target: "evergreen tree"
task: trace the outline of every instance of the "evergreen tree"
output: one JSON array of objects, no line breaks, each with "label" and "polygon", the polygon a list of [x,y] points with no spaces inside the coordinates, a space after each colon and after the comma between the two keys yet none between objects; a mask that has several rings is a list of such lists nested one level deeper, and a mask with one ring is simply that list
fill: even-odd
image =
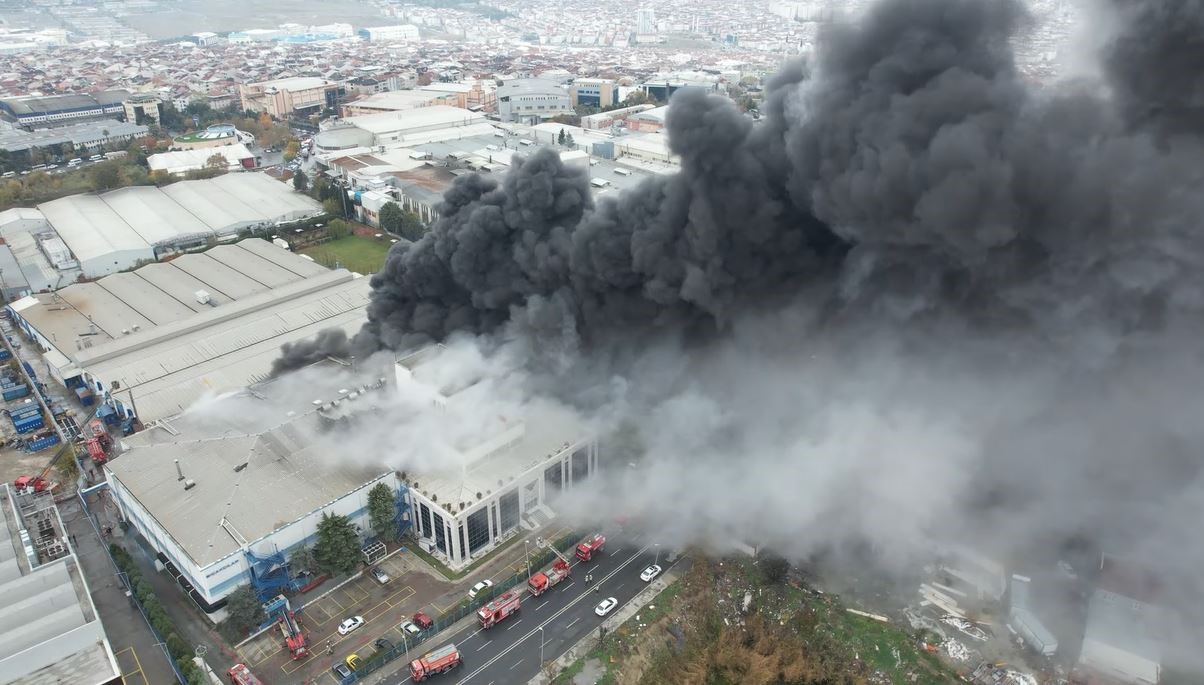
[{"label": "evergreen tree", "polygon": [[380,228],[384,231],[395,234],[401,234],[404,220],[402,210],[396,202],[386,202],[381,208],[379,212],[379,222]]},{"label": "evergreen tree", "polygon": [[293,177],[293,187],[298,192],[305,193],[308,187],[308,178],[304,172],[298,170]]},{"label": "evergreen tree", "polygon": [[317,535],[318,539],[314,547],[314,555],[320,571],[333,575],[345,575],[354,571],[360,560],[361,551],[359,538],[350,520],[346,516],[325,514],[318,526]]},{"label": "evergreen tree", "polygon": [[243,585],[227,596],[226,608],[228,615],[227,619],[239,634],[243,634],[258,626],[266,620],[267,616],[261,604],[249,585]]},{"label": "evergreen tree", "polygon": [[398,529],[396,524],[395,495],[391,489],[383,483],[379,483],[368,492],[368,505],[370,524],[373,529],[382,540],[392,541],[397,539]]}]

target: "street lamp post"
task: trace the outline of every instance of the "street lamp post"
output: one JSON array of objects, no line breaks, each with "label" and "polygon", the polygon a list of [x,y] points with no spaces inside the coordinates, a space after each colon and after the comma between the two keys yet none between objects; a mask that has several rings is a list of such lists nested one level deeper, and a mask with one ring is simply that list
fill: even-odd
[{"label": "street lamp post", "polygon": [[539,629],[541,637],[540,662],[540,668],[543,669],[544,659],[544,631],[543,626],[539,626]]},{"label": "street lamp post", "polygon": [[403,645],[405,649],[406,656],[406,660],[408,663],[409,659],[408,640],[404,630],[402,630]]},{"label": "street lamp post", "polygon": [[653,543],[653,545],[656,550],[654,565],[660,564],[659,563],[659,543]]},{"label": "street lamp post", "polygon": [[525,561],[528,573],[528,577],[529,583],[531,578],[531,572],[529,560],[529,540],[524,539],[524,545]]}]

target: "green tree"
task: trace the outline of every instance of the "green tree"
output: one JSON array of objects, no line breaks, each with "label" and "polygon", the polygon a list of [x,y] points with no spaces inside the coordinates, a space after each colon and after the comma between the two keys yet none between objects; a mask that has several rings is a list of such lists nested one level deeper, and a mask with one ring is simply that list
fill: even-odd
[{"label": "green tree", "polygon": [[292,182],[294,189],[298,192],[305,193],[308,188],[308,178],[303,171],[298,170],[293,177]]},{"label": "green tree", "polygon": [[99,192],[112,189],[118,187],[121,182],[120,166],[115,161],[107,161],[94,165],[90,171],[90,178],[92,189]]},{"label": "green tree", "polygon": [[289,556],[288,563],[290,570],[293,574],[310,573],[316,573],[319,569],[312,549],[305,544],[297,549]]},{"label": "green tree", "polygon": [[414,212],[407,210],[403,210],[403,222],[400,234],[407,239],[413,241],[417,241],[426,231],[426,227],[419,216]]},{"label": "green tree", "polygon": [[321,571],[333,575],[346,575],[355,570],[359,563],[361,552],[359,538],[350,520],[346,516],[324,514],[317,531],[317,541],[314,547],[314,555]]},{"label": "green tree", "polygon": [[208,157],[203,168],[223,171],[228,168],[228,162],[224,155],[220,153],[214,153]]},{"label": "green tree", "polygon": [[381,229],[387,232],[395,234],[400,234],[402,230],[404,220],[403,213],[399,205],[395,202],[386,202],[381,208],[379,212],[379,224]]},{"label": "green tree", "polygon": [[575,149],[576,146],[575,141],[571,133],[565,136],[564,145],[570,149]]},{"label": "green tree", "polygon": [[323,200],[322,204],[325,212],[333,216],[344,216],[342,204],[336,196]]},{"label": "green tree", "polygon": [[395,519],[396,512],[395,507],[395,494],[385,483],[378,483],[368,492],[368,505],[370,525],[381,539],[391,541],[396,540],[398,533],[398,529]]},{"label": "green tree", "polygon": [[287,144],[284,154],[284,160],[291,162],[299,155],[300,147],[298,140],[290,140]]},{"label": "green tree", "polygon": [[330,221],[327,226],[327,233],[331,239],[336,240],[351,235],[351,227],[344,219],[335,218]]},{"label": "green tree", "polygon": [[564,145],[566,140],[566,134],[564,129],[561,129],[558,134],[557,141],[559,145]]},{"label": "green tree", "polygon": [[227,596],[226,608],[228,616],[228,620],[237,633],[244,634],[253,628],[258,626],[266,620],[267,616],[261,604],[249,585],[245,585],[238,588]]}]

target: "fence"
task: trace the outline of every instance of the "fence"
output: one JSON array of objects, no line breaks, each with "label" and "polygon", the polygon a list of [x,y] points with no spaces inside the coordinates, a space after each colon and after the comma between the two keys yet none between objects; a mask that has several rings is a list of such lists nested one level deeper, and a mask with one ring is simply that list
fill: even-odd
[{"label": "fence", "polygon": [[[526,582],[528,575],[524,572],[515,574],[497,583],[473,600],[467,599],[436,617],[432,627],[410,638],[404,639],[402,645],[395,645],[392,649],[379,651],[364,661],[363,665],[351,675],[341,681],[341,685],[349,685],[360,680],[433,638],[443,631],[448,629],[464,618],[471,615],[499,594]],[[532,572],[542,569],[556,558],[555,553],[549,549],[544,548],[529,557],[529,564]],[[575,532],[571,532],[550,543],[557,549],[566,553],[570,552],[582,536]]]}]

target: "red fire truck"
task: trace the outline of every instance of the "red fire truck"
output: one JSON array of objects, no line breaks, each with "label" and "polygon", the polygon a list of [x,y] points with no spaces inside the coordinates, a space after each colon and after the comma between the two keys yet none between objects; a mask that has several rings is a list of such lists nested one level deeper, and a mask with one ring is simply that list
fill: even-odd
[{"label": "red fire truck", "polygon": [[412,661],[409,667],[411,680],[416,683],[425,680],[431,676],[439,674],[455,668],[461,664],[461,656],[454,644],[448,644]]},{"label": "red fire truck", "polygon": [[582,561],[590,561],[594,555],[602,552],[606,539],[604,535],[596,534],[578,545],[576,549],[576,557]]},{"label": "red fire truck", "polygon": [[252,674],[246,665],[240,663],[235,665],[229,669],[228,674],[231,681],[234,685],[262,685],[261,681]]},{"label": "red fire truck", "polygon": [[292,659],[297,660],[304,658],[309,655],[306,636],[303,631],[300,620],[293,611],[284,611],[281,615],[278,625],[284,639],[285,645],[289,651]]},{"label": "red fire truck", "polygon": [[539,596],[557,585],[571,575],[571,566],[568,559],[554,547],[550,547],[558,558],[549,570],[535,573],[529,580],[528,587],[532,596]]},{"label": "red fire truck", "polygon": [[479,622],[483,629],[489,628],[503,620],[520,609],[520,595],[513,590],[509,590],[493,600],[478,611]]}]

